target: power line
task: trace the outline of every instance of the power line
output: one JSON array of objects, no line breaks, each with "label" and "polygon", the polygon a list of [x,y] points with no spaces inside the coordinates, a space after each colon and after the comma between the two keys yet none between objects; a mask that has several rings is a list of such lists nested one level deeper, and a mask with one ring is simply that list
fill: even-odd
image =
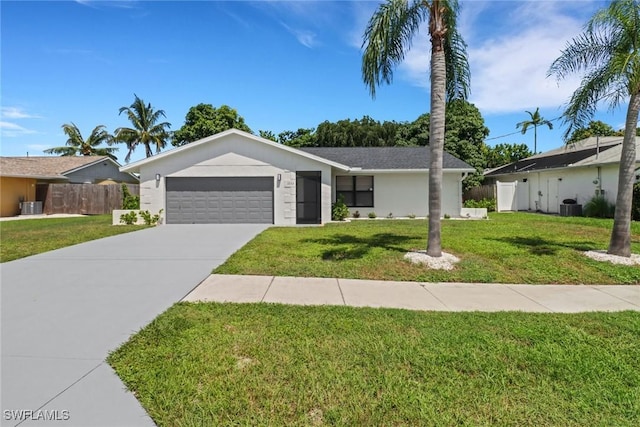
[{"label": "power line", "polygon": [[[516,131],[511,133],[498,136],[490,138],[486,138],[485,141],[489,141],[493,140],[510,136],[517,134],[521,134],[523,132],[519,131]],[[562,118],[562,116],[560,116],[550,120],[548,121],[554,121],[558,120]]]}]

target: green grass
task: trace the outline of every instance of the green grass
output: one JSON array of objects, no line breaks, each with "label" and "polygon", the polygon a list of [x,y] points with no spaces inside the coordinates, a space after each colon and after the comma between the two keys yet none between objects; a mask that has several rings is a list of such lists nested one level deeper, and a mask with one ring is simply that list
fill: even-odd
[{"label": "green grass", "polygon": [[93,240],[142,229],[140,227],[126,226],[112,226],[112,215],[98,215],[92,216],[62,218],[40,219],[5,221],[0,222],[0,262],[5,262]]},{"label": "green grass", "polygon": [[305,307],[259,304],[176,303],[107,359],[159,426],[295,425],[380,426],[500,425],[507,426],[640,426],[640,312],[572,314],[484,313],[446,313],[342,307]]},{"label": "green grass", "polygon": [[[420,281],[439,282],[476,282],[546,284],[640,284],[640,268],[593,261],[582,254],[588,250],[607,250],[613,220],[604,219],[553,216],[521,213],[493,214],[487,221],[442,220],[443,251],[459,256],[461,261],[453,271],[432,270],[404,261],[403,256],[409,250],[426,248],[427,220],[362,220],[349,223],[332,223],[322,227],[289,228],[273,227],[263,232],[213,272],[223,274],[237,274]],[[632,251],[640,254],[640,223],[632,222]]]}]

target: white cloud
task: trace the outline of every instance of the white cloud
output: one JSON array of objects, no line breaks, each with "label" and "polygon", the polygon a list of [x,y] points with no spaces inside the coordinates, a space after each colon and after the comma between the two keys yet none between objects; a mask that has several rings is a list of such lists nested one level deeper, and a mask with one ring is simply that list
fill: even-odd
[{"label": "white cloud", "polygon": [[28,129],[14,123],[9,122],[5,121],[0,121],[0,132],[1,136],[6,137],[16,137],[28,134],[33,134],[38,133],[34,130]]},{"label": "white cloud", "polygon": [[[527,109],[559,107],[566,102],[579,83],[579,77],[565,79],[558,84],[553,77],[546,77],[550,66],[570,39],[578,35],[587,19],[585,13],[592,12],[593,2],[464,2],[459,20],[459,30],[468,45],[467,51],[471,69],[471,101],[485,113],[499,113],[522,111]],[[420,28],[402,64],[398,66],[397,76],[415,86],[429,89],[430,42],[426,21]],[[356,26],[362,25],[356,20]]]},{"label": "white cloud", "polygon": [[27,113],[20,107],[2,107],[0,111],[0,117],[7,119],[22,119],[41,118],[40,116]]},{"label": "white cloud", "polygon": [[317,39],[317,35],[313,32],[308,30],[303,30],[295,29],[282,22],[281,21],[281,25],[290,33],[295,36],[299,43],[308,48],[312,48],[318,45]]},{"label": "white cloud", "polygon": [[101,0],[75,0],[75,2],[81,5],[93,8],[97,8],[99,6],[113,7],[120,8],[130,9],[136,7],[138,0],[111,0],[107,1]]}]

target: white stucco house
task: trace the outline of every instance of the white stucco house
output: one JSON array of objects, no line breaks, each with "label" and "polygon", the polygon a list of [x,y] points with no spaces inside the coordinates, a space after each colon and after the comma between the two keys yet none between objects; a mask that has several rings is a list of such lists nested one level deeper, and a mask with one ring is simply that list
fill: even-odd
[{"label": "white stucco house", "polygon": [[[358,210],[364,218],[371,211],[382,217],[391,213],[395,216],[426,216],[428,212],[428,178],[429,148],[423,147],[302,148],[296,149],[235,129],[226,131],[121,167],[121,171],[140,175],[141,209],[156,213],[162,209],[166,224],[217,223],[270,223],[278,225],[321,224],[331,221],[331,205],[341,194],[352,212]],[[443,215],[459,216],[462,205],[462,179],[475,170],[469,165],[445,152],[443,187]]]},{"label": "white stucco house", "polygon": [[[485,177],[496,181],[499,210],[521,210],[539,211],[547,213],[562,213],[563,201],[567,199],[575,200],[578,205],[583,205],[596,195],[603,195],[609,202],[614,203],[617,195],[619,166],[622,146],[622,137],[592,137],[485,172]],[[636,137],[636,167],[640,166],[640,137]]]}]

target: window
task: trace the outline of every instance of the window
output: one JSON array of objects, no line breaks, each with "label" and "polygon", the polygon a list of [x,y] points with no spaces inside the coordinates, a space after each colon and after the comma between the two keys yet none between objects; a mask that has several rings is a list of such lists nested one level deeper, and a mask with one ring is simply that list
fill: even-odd
[{"label": "window", "polygon": [[350,207],[373,207],[373,176],[336,176],[336,197],[338,198],[342,196],[346,205]]}]

